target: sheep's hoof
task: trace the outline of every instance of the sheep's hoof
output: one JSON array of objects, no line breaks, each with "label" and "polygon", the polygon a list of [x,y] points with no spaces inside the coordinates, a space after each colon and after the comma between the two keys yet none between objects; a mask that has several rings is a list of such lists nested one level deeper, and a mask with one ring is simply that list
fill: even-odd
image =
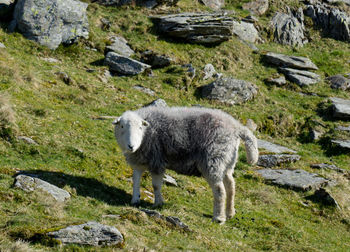
[{"label": "sheep's hoof", "polygon": [[231,213],[227,213],[226,216],[227,220],[232,219],[235,215],[235,211],[234,209]]},{"label": "sheep's hoof", "polygon": [[221,225],[225,223],[226,219],[221,217],[213,217],[212,222],[213,222],[217,223]]}]

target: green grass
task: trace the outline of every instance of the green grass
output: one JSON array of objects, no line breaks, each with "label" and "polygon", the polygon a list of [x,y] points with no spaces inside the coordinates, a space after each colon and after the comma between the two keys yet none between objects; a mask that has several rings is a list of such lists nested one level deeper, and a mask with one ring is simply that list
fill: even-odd
[{"label": "green grass", "polygon": [[[331,136],[336,125],[343,123],[326,119],[319,113],[320,107],[327,108],[327,96],[348,97],[348,92],[332,90],[326,81],[303,89],[290,83],[284,88],[267,85],[264,80],[277,73],[276,69],[263,63],[262,54],[253,54],[250,48],[235,38],[215,47],[177,43],[165,40],[157,35],[148,17],[157,12],[136,7],[107,8],[91,3],[89,7],[90,38],[68,47],[62,46],[52,51],[27,40],[17,33],[6,33],[6,24],[2,24],[0,31],[0,41],[8,47],[0,52],[0,96],[5,96],[13,111],[10,127],[14,136],[29,136],[39,145],[29,145],[14,138],[0,138],[0,251],[95,251],[95,248],[72,246],[61,247],[33,240],[35,234],[71,224],[94,220],[117,227],[126,238],[124,251],[138,250],[175,251],[179,250],[212,251],[348,251],[350,247],[349,182],[344,176],[331,172],[314,170],[309,167],[310,163],[328,162],[349,170],[350,157],[348,153],[332,152],[320,143],[309,143],[302,137],[316,121],[326,126],[322,129]],[[297,192],[265,184],[246,163],[244,149],[240,150],[240,160],[236,168],[236,217],[223,225],[211,223],[212,205],[211,189],[202,178],[187,177],[170,172],[178,181],[179,187],[165,185],[163,192],[166,203],[159,211],[166,216],[177,216],[192,229],[194,233],[187,233],[147,216],[129,204],[132,192],[131,171],[114,139],[111,120],[93,120],[102,115],[117,116],[126,110],[139,108],[156,98],[132,89],[133,85],[141,85],[152,89],[171,106],[189,106],[195,104],[223,109],[244,123],[250,118],[258,124],[257,136],[295,149],[302,157],[301,161],[284,167],[296,169],[304,169],[338,181],[338,185],[330,189],[340,205],[342,210],[331,209],[307,200],[308,193]],[[100,78],[106,68],[102,64],[104,48],[111,34],[123,35],[138,54],[147,48],[175,58],[175,66],[154,70],[154,76],[114,77],[104,84]],[[349,66],[350,49],[347,43],[320,38],[318,31],[310,30],[314,40],[302,48],[285,47],[271,42],[266,38],[267,43],[258,45],[262,52],[269,51],[310,57],[320,69],[316,72],[324,77],[339,73],[346,73]],[[195,95],[196,87],[210,82],[200,80],[200,72],[206,63],[212,63],[216,69],[226,75],[251,81],[259,87],[259,94],[254,100],[239,106],[229,106],[199,98]],[[70,192],[73,198],[61,205],[51,200],[44,193],[26,193],[13,187],[14,175],[19,169],[38,174],[42,178]],[[145,190],[152,191],[150,175],[146,174],[142,182],[142,207],[151,208],[151,202],[145,195]],[[207,10],[195,1],[179,1],[181,11]],[[190,81],[178,65],[192,63],[197,70],[198,76]],[[236,10],[238,18],[248,14],[240,8],[241,3],[227,2],[227,8]],[[103,16],[112,22],[112,28],[107,31],[100,29],[100,20]],[[70,85],[65,84],[56,73],[61,71],[67,73],[74,82]],[[285,7],[286,1],[274,1],[273,9]],[[48,63],[42,59],[48,57],[58,58],[59,63]],[[119,219],[104,218],[108,214],[120,215]],[[269,12],[261,21],[266,25],[271,14]],[[303,96],[299,92],[319,94],[315,96]],[[298,6],[297,1],[287,1],[291,6]],[[87,50],[86,46],[95,47],[98,51]],[[100,251],[111,251],[111,248],[99,248]],[[95,69],[91,74],[85,69]],[[176,7],[168,9],[174,11]]]}]

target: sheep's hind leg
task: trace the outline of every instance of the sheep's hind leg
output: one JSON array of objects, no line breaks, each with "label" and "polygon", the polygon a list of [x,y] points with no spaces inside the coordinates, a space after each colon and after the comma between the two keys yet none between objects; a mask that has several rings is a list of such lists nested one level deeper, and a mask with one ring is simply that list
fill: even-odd
[{"label": "sheep's hind leg", "polygon": [[153,173],[151,174],[152,178],[152,183],[154,191],[155,199],[153,207],[158,207],[162,206],[164,202],[162,197],[161,190],[162,185],[163,181],[163,178],[164,174],[155,174]]},{"label": "sheep's hind leg", "polygon": [[140,183],[142,175],[144,171],[145,170],[141,169],[133,168],[133,193],[131,203],[131,205],[137,206],[140,205]]},{"label": "sheep's hind leg", "polygon": [[227,220],[231,218],[235,215],[234,201],[235,193],[235,183],[234,179],[232,175],[232,170],[225,174],[224,180],[224,184],[227,196],[226,209],[226,218]]},{"label": "sheep's hind leg", "polygon": [[214,200],[213,217],[213,221],[216,222],[220,223],[224,223],[226,219],[225,212],[225,204],[226,194],[225,187],[223,182],[219,182],[211,185],[213,193]]}]

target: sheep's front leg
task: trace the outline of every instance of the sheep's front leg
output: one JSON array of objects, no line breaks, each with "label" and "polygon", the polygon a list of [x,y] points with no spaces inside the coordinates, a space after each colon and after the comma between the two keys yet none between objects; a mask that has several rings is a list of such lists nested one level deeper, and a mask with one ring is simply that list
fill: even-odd
[{"label": "sheep's front leg", "polygon": [[151,174],[152,178],[152,183],[154,191],[155,197],[154,205],[152,206],[157,207],[162,206],[164,202],[161,193],[161,189],[163,181],[163,178],[164,174],[155,174],[153,173]]},{"label": "sheep's front leg", "polygon": [[133,193],[131,203],[133,205],[139,205],[140,203],[140,181],[144,170],[135,168],[133,170]]}]

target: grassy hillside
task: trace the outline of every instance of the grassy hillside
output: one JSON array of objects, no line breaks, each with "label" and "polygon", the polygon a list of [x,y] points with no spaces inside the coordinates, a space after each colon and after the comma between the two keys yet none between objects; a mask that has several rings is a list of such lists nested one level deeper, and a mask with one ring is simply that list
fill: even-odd
[{"label": "grassy hillside", "polygon": [[[151,10],[136,7],[106,8],[93,3],[88,6],[90,38],[68,47],[62,46],[53,51],[27,40],[20,33],[7,33],[8,23],[1,23],[0,42],[6,45],[6,49],[0,49],[0,177],[0,251],[96,251],[96,248],[72,246],[61,247],[43,243],[32,238],[35,234],[60,227],[92,220],[117,227],[125,237],[124,251],[256,251],[267,250],[290,251],[350,251],[350,187],[348,178],[334,172],[312,170],[309,164],[327,162],[350,171],[350,153],[330,150],[327,144],[307,142],[306,136],[311,126],[321,123],[330,135],[337,125],[349,125],[343,122],[327,120],[322,116],[327,110],[327,96],[349,97],[349,92],[333,90],[325,81],[303,89],[291,83],[284,87],[271,86],[264,81],[278,72],[276,68],[266,65],[262,59],[262,52],[269,51],[309,57],[320,69],[316,72],[323,77],[349,71],[350,44],[323,37],[309,25],[311,42],[302,48],[292,48],[273,43],[266,28],[274,11],[287,5],[298,6],[300,1],[271,1],[271,10],[261,18],[262,33],[267,43],[258,45],[260,52],[256,53],[236,38],[214,47],[170,42],[158,37],[148,16],[169,12],[208,10],[201,5],[189,0],[181,0],[177,6]],[[338,185],[329,189],[340,205],[340,210],[323,206],[306,199],[310,193],[297,192],[265,184],[246,162],[244,148],[240,152],[240,161],[236,168],[236,217],[223,225],[211,223],[212,197],[210,188],[202,178],[184,176],[169,172],[179,182],[179,187],[164,185],[163,193],[166,204],[158,211],[167,216],[177,216],[194,231],[187,233],[147,216],[129,205],[132,190],[131,171],[114,139],[111,120],[95,120],[100,116],[116,116],[127,110],[139,108],[158,97],[162,98],[171,106],[190,106],[195,104],[222,109],[244,123],[251,117],[258,126],[256,136],[296,150],[303,159],[286,167],[307,170],[338,181]],[[166,68],[153,71],[154,76],[113,77],[106,83],[101,79],[107,67],[103,65],[103,52],[109,35],[121,34],[138,54],[147,49],[175,58],[175,64]],[[254,100],[243,105],[229,106],[199,98],[195,92],[197,87],[209,83],[200,78],[201,69],[208,63],[212,63],[217,70],[225,75],[250,81],[258,86],[259,94]],[[38,174],[44,179],[70,192],[73,198],[63,204],[52,201],[43,193],[27,193],[13,187],[14,175],[22,170]],[[145,174],[142,183],[142,207],[151,208],[151,202],[144,191],[152,191],[150,175]],[[227,1],[227,9],[234,9],[238,18],[249,14],[241,9],[242,1]],[[192,81],[179,65],[190,63],[197,69],[197,76]],[[141,85],[156,91],[156,98],[133,89],[133,85]],[[113,24],[109,30],[101,29],[101,18],[107,18]],[[30,137],[39,145],[31,145],[17,139],[18,135]],[[66,85],[57,72],[66,72],[72,81]],[[97,248],[98,251],[121,250],[118,248]],[[47,62],[44,58],[56,58],[58,63]],[[116,219],[104,217],[111,214],[120,216]]]}]

